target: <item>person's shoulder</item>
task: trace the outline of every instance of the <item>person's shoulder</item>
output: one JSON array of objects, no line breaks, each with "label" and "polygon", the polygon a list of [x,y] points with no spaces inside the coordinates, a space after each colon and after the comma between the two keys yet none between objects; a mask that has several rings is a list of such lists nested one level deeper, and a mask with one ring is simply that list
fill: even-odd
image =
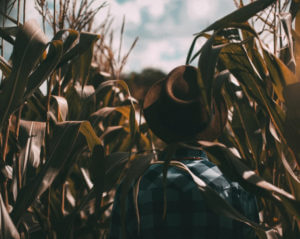
[{"label": "person's shoulder", "polygon": [[208,185],[213,188],[217,190],[225,190],[232,187],[233,186],[231,181],[225,177],[218,167],[210,161],[206,159],[207,160],[203,160],[187,162],[187,165],[191,171]]},{"label": "person's shoulder", "polygon": [[176,187],[184,191],[185,185],[191,181],[190,175],[189,177],[188,173],[177,167],[176,166],[168,165],[166,169],[166,175],[164,175],[164,168],[165,170],[164,164],[159,163],[157,164],[153,163],[155,164],[150,165],[143,175],[140,182],[140,189],[143,190],[152,190],[161,189],[163,186],[164,181],[168,187],[172,187],[176,188]]}]

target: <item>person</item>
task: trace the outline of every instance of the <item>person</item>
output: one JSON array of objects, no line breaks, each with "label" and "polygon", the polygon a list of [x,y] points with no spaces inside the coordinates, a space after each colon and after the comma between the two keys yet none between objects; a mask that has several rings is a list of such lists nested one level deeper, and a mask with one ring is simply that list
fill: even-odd
[{"label": "person", "polygon": [[[243,223],[216,213],[204,198],[202,192],[198,190],[197,186],[189,173],[175,166],[169,165],[165,179],[164,177],[164,164],[152,164],[141,177],[138,184],[133,184],[126,197],[125,213],[122,214],[121,186],[117,191],[112,212],[112,218],[109,239],[133,239],[162,238],[169,239],[185,238],[210,239],[255,238],[255,233],[250,227]],[[212,106],[209,111],[205,108],[201,96],[201,89],[198,85],[199,70],[192,66],[184,65],[175,68],[163,79],[155,83],[146,94],[143,107],[146,122],[155,135],[170,145],[178,145],[171,155],[171,159],[182,163],[238,211],[252,221],[258,222],[258,211],[255,197],[246,191],[237,182],[232,182],[225,177],[215,164],[209,161],[205,152],[192,146],[197,140],[213,140],[220,136],[225,126],[227,119],[227,108],[223,97],[212,100]],[[170,151],[164,151],[158,156],[159,161],[170,160]],[[137,194],[137,203],[134,201]]]}]

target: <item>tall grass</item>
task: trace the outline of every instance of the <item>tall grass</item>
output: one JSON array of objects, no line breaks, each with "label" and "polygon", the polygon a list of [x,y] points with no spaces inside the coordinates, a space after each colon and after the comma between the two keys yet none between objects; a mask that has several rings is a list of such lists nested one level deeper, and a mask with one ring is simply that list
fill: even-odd
[{"label": "tall grass", "polygon": [[[107,5],[98,1],[73,1],[69,0],[51,1],[36,0],[35,4],[42,18],[42,29],[32,20],[27,21],[26,1],[7,2],[1,14],[4,18],[0,34],[5,44],[12,44],[13,50],[9,60],[1,56],[0,65],[3,76],[0,87],[1,107],[0,111],[1,149],[1,216],[3,220],[1,227],[1,238],[105,238],[110,218],[108,213],[111,207],[113,191],[122,170],[129,160],[129,152],[139,144],[149,148],[149,140],[144,133],[139,131],[134,112],[135,102],[129,93],[127,85],[120,78],[122,69],[134,45],[122,56],[120,50],[113,50],[110,40],[114,33],[108,18],[98,26],[94,26],[95,16]],[[47,86],[46,95],[39,89],[45,82]],[[54,34],[49,43],[45,35]],[[12,26],[6,25],[7,21],[16,25]],[[93,33],[93,29],[98,29],[98,33]],[[123,38],[123,29],[119,36]],[[131,154],[131,159],[137,156]]]},{"label": "tall grass", "polygon": [[[100,14],[106,4],[96,1],[55,0],[51,1],[35,0],[36,6],[42,17],[42,27],[30,20],[26,8],[27,1],[6,1],[1,13],[4,20],[0,29],[1,41],[12,46],[13,51],[9,59],[3,58],[3,47],[0,67],[3,77],[0,86],[0,172],[1,181],[0,190],[1,238],[106,238],[115,188],[122,179],[129,184],[137,178],[155,157],[152,153],[156,142],[143,121],[136,119],[135,109],[138,102],[132,97],[126,84],[122,79],[122,71],[137,40],[131,46],[124,55],[122,45],[125,26],[125,18],[118,37],[120,45],[116,50],[111,45],[116,33],[111,29],[112,18],[108,16],[99,26],[95,26],[95,14]],[[261,211],[261,223],[256,224],[246,219],[200,184],[199,187],[210,201],[218,201],[221,205],[212,205],[217,212],[246,223],[254,228],[259,238],[298,238],[300,217],[299,144],[298,81],[298,13],[297,2],[266,0],[262,1],[251,1],[248,5],[242,1],[234,1],[239,9],[217,21],[197,34],[187,55],[187,65],[196,60],[201,73],[203,84],[207,89],[206,101],[209,102],[221,92],[228,106],[230,118],[223,135],[215,142],[199,142],[227,177],[238,182],[248,190],[256,194]],[[199,50],[195,48],[197,40],[202,36],[207,40]],[[40,91],[41,84],[47,84],[46,94]],[[49,42],[44,35],[54,34]],[[294,18],[297,24],[294,29],[292,22]],[[98,3],[97,8],[91,6]]]}]

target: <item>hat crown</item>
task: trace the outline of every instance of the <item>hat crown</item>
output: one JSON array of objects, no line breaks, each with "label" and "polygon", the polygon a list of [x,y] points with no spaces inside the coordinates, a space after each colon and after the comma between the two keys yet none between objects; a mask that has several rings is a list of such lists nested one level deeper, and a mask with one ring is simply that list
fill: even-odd
[{"label": "hat crown", "polygon": [[143,108],[144,108],[144,115],[150,129],[160,138],[169,143],[196,139],[207,140],[213,140],[219,136],[225,125],[227,117],[227,108],[224,100],[221,96],[221,100],[217,105],[214,99],[211,112],[207,112],[206,108],[201,99],[201,92],[198,80],[199,70],[193,66],[183,65],[176,68],[169,73],[167,77],[157,82],[150,88],[145,97]]},{"label": "hat crown", "polygon": [[197,82],[198,76],[197,69],[193,67],[189,66],[183,66],[175,69],[177,69],[177,71],[172,71],[169,75],[173,77],[169,77],[166,83],[166,89],[167,93],[173,100],[178,101],[184,101],[181,103],[189,103],[198,99],[199,99],[199,87]]}]

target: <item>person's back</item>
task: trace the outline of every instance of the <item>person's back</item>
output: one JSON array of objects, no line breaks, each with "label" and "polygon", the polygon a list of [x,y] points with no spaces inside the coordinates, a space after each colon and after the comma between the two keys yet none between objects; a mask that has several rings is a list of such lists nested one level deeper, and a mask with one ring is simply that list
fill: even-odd
[{"label": "person's back", "polygon": [[[152,164],[140,178],[132,186],[126,198],[125,213],[124,215],[120,195],[122,184],[116,194],[112,216],[110,239],[125,238],[138,238],[142,239],[153,238],[190,238],[205,239],[256,238],[253,230],[245,224],[215,213],[204,198],[202,193],[197,187],[190,174],[178,167],[168,165],[166,181],[164,177],[164,161],[170,159],[184,164],[191,172],[202,180],[238,211],[252,221],[258,222],[258,212],[255,197],[244,190],[237,183],[231,182],[223,176],[218,167],[208,160],[206,154],[201,150],[196,150],[191,147],[179,147],[169,159],[166,152],[159,156],[159,162]],[[172,143],[187,140],[203,139],[212,140],[220,134],[227,120],[227,110],[224,102],[215,105],[214,112],[211,116],[203,115],[204,111],[199,102],[197,86],[197,70],[190,66],[181,66],[172,71],[165,79],[151,88],[146,96],[144,107],[146,120],[153,132],[164,141]],[[183,98],[177,100],[177,96]],[[199,112],[194,111],[199,108]]]},{"label": "person's back", "polygon": [[[152,164],[144,174],[139,184],[138,192],[137,209],[134,204],[133,186],[128,195],[127,206],[124,222],[126,238],[171,238],[210,239],[255,238],[254,231],[245,224],[217,214],[208,206],[190,175],[181,169],[169,165],[165,187],[163,184],[163,164]],[[258,222],[258,216],[255,197],[245,191],[236,183],[228,181],[216,166],[208,160],[204,152],[187,149],[181,149],[171,158],[186,165],[191,171],[219,194],[223,198],[242,214],[251,220]],[[122,224],[119,192],[118,192],[112,218],[112,223],[110,239],[122,238]],[[137,218],[136,211],[138,211],[139,225],[137,222]],[[164,209],[166,209],[165,218],[164,217]]]}]

